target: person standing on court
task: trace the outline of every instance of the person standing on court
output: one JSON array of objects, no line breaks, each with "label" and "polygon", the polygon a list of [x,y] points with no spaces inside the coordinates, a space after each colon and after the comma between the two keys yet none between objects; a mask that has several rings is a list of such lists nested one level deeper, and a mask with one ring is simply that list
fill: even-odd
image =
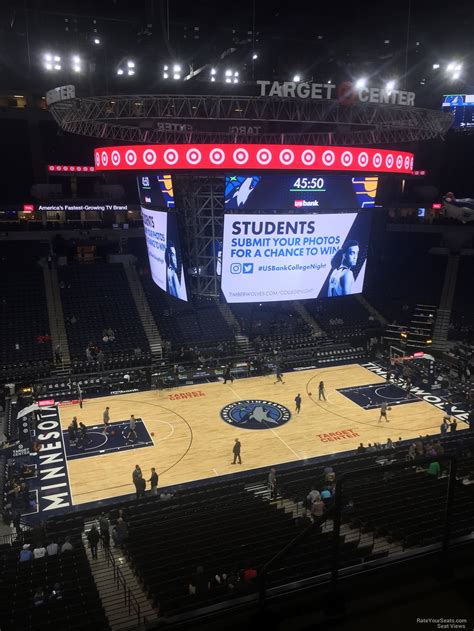
[{"label": "person standing on court", "polygon": [[157,473],[156,474],[156,470],[153,466],[153,468],[151,468],[151,476],[149,480],[150,481],[151,489],[151,495],[155,497],[158,493],[157,494],[157,489],[159,477]]},{"label": "person standing on court", "polygon": [[79,383],[77,385],[77,391],[78,395],[79,405],[82,410],[83,407],[83,396],[81,387]]},{"label": "person standing on court", "polygon": [[229,363],[227,364],[226,365],[224,371],[224,385],[226,384],[228,380],[230,380],[232,384],[234,380],[234,378],[231,373],[231,364]]},{"label": "person standing on court", "polygon": [[283,377],[283,373],[279,365],[277,365],[276,370],[276,380],[274,383],[274,384],[279,383],[279,382],[284,384]]},{"label": "person standing on court", "polygon": [[126,440],[128,441],[130,440],[130,436],[133,434],[135,442],[138,438],[136,428],[136,420],[133,414],[132,414],[130,418],[129,425],[129,431],[127,435]]},{"label": "person standing on court", "polygon": [[104,431],[102,433],[107,434],[109,426],[110,420],[110,415],[109,411],[110,409],[108,405],[104,410],[103,415]]},{"label": "person standing on court", "polygon": [[322,381],[320,381],[318,388],[318,390],[319,400],[323,400],[326,401],[325,390],[324,382]]},{"label": "person standing on court", "polygon": [[440,427],[441,438],[445,438],[447,434],[449,425],[448,424],[448,419],[450,418],[449,416],[445,416],[442,423]]},{"label": "person standing on court", "polygon": [[142,474],[140,466],[137,464],[134,469],[132,475],[132,480],[136,490],[136,496],[138,499],[140,495]]},{"label": "person standing on court", "polygon": [[302,403],[301,395],[298,393],[294,400],[295,400],[296,411],[299,415],[301,408],[301,401]]},{"label": "person standing on court", "polygon": [[386,402],[384,402],[381,404],[380,411],[379,422],[381,422],[382,418],[385,418],[386,422],[389,422],[387,415],[387,409],[388,407]]},{"label": "person standing on court", "polygon": [[236,464],[237,458],[239,464],[242,464],[241,457],[240,452],[241,454],[241,445],[240,440],[236,437],[235,442],[233,448],[233,452],[234,458],[232,464]]}]

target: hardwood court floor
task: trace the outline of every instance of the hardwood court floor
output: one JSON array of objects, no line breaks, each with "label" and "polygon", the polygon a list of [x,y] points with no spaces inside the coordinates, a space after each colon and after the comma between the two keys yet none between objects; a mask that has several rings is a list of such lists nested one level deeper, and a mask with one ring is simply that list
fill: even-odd
[{"label": "hardwood court floor", "polygon": [[[357,364],[284,374],[285,383],[274,384],[274,375],[236,380],[231,384],[216,383],[162,390],[156,390],[85,400],[82,411],[78,405],[60,407],[61,425],[66,428],[74,415],[87,425],[102,423],[102,411],[109,405],[111,421],[127,420],[131,414],[143,419],[149,432],[153,434],[154,446],[72,460],[68,464],[73,503],[78,504],[133,493],[132,470],[137,463],[148,480],[153,465],[159,474],[159,487],[262,467],[269,467],[283,463],[353,449],[360,443],[386,442],[389,437],[394,441],[438,432],[443,416],[442,411],[423,401],[393,407],[388,414],[390,422],[378,423],[379,409],[365,410],[335,390],[344,387],[383,383],[383,379]],[[292,419],[277,429],[254,430],[231,427],[220,418],[220,411],[227,404],[244,399],[262,399],[282,404],[292,411]],[[242,442],[242,465],[232,465],[232,446],[237,436]],[[327,402],[318,401],[318,382],[325,381]],[[301,414],[294,413],[294,398],[300,392],[302,397]],[[352,430],[338,439],[323,434]],[[202,396],[182,399],[183,393],[201,392]]]}]

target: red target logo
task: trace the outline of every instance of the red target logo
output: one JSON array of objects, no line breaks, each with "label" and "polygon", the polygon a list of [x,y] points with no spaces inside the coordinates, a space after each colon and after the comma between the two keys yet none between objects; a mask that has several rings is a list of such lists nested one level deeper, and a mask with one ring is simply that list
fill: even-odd
[{"label": "red target logo", "polygon": [[400,155],[398,155],[396,159],[396,165],[397,169],[401,170],[403,163],[403,157]]},{"label": "red target logo", "polygon": [[404,162],[404,167],[406,171],[410,170],[410,157],[408,156],[406,156]]},{"label": "red target logo", "polygon": [[294,159],[294,154],[292,150],[289,149],[285,149],[280,152],[280,162],[284,165],[289,165],[293,163]]},{"label": "red target logo", "polygon": [[216,165],[219,165],[223,163],[225,159],[225,154],[223,150],[221,149],[217,148],[212,150],[211,151],[209,157],[211,162]]},{"label": "red target logo", "polygon": [[148,165],[153,165],[156,161],[157,157],[155,151],[151,149],[146,149],[143,154],[143,158],[144,162]]},{"label": "red target logo", "polygon": [[271,162],[272,158],[272,153],[267,149],[261,149],[257,152],[256,156],[257,160],[260,164],[264,166],[269,164]]},{"label": "red target logo", "polygon": [[382,164],[382,157],[380,153],[376,153],[373,157],[373,164],[375,168],[380,168],[380,167]]},{"label": "red target logo", "polygon": [[324,152],[322,156],[322,160],[325,166],[329,166],[328,167],[333,165],[335,161],[335,155],[333,151],[329,150],[328,150]]},{"label": "red target logo", "polygon": [[366,152],[361,152],[358,157],[358,164],[363,168],[365,168],[368,164],[369,160],[368,155]]},{"label": "red target logo", "polygon": [[105,168],[108,164],[108,156],[106,152],[104,150],[101,155],[102,164]]},{"label": "red target logo", "polygon": [[310,150],[304,150],[302,154],[301,159],[304,165],[309,166],[313,164],[315,162],[316,158],[314,151]]},{"label": "red target logo", "polygon": [[385,163],[387,168],[392,170],[394,162],[394,158],[392,154],[388,154],[385,159]]},{"label": "red target logo", "polygon": [[176,150],[172,149],[167,149],[164,153],[164,158],[165,162],[169,165],[175,165],[177,162],[179,158],[178,153]]},{"label": "red target logo", "polygon": [[348,151],[344,151],[341,157],[341,161],[343,166],[347,168],[351,166],[353,161],[353,157],[352,152]]},{"label": "red target logo", "polygon": [[233,154],[233,158],[236,163],[240,165],[244,164],[248,161],[249,157],[247,150],[242,148],[239,148],[235,150]]},{"label": "red target logo", "polygon": [[100,165],[100,157],[99,152],[96,152],[95,155],[95,163],[98,168]]},{"label": "red target logo", "polygon": [[202,157],[200,150],[194,147],[194,148],[189,149],[186,154],[186,158],[189,163],[193,165],[197,164],[201,161]]},{"label": "red target logo", "polygon": [[114,166],[118,166],[120,163],[121,159],[120,154],[118,151],[114,150],[113,152],[112,150],[111,159],[112,163]]},{"label": "red target logo", "polygon": [[125,159],[126,163],[130,166],[134,166],[137,160],[137,156],[134,150],[127,150],[125,154]]}]

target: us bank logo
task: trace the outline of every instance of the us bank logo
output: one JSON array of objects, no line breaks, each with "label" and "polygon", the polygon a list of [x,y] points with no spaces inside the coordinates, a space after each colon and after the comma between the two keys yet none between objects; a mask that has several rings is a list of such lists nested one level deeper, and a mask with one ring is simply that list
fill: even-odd
[{"label": "us bank logo", "polygon": [[289,409],[284,406],[274,402],[263,400],[244,400],[232,403],[224,407],[221,411],[221,416],[224,421],[230,425],[244,429],[260,430],[267,429],[273,429],[287,423],[291,418],[291,413]]}]

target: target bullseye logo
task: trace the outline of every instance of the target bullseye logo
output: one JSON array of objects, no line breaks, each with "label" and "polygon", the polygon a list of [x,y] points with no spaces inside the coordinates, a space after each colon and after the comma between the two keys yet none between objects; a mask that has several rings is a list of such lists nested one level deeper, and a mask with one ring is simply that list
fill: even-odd
[{"label": "target bullseye logo", "polygon": [[316,157],[314,152],[311,150],[304,150],[302,154],[301,159],[304,165],[308,166],[312,165],[315,161]]},{"label": "target bullseye logo", "polygon": [[388,169],[392,169],[393,167],[394,162],[394,158],[392,154],[388,154],[386,157],[385,162],[386,166]]},{"label": "target bullseye logo", "polygon": [[108,165],[108,156],[106,152],[104,151],[103,150],[101,157],[103,167]]},{"label": "target bullseye logo", "polygon": [[249,157],[248,151],[243,148],[239,148],[235,150],[233,154],[233,158],[236,163],[240,165],[244,164],[248,161]]},{"label": "target bullseye logo", "polygon": [[178,153],[176,150],[172,149],[167,149],[164,153],[164,158],[165,162],[169,165],[173,165],[176,164],[179,158]]},{"label": "target bullseye logo", "polygon": [[264,166],[269,164],[271,162],[272,158],[272,153],[267,149],[261,149],[257,152],[256,156],[257,160],[260,164]]},{"label": "target bullseye logo", "polygon": [[294,152],[289,149],[285,149],[280,152],[280,157],[279,155],[280,160],[283,165],[289,165],[293,163],[294,159]]},{"label": "target bullseye logo", "polygon": [[120,163],[121,159],[120,154],[118,151],[114,150],[113,152],[112,150],[111,159],[112,163],[114,166],[118,166]]},{"label": "target bullseye logo", "polygon": [[403,163],[403,157],[400,155],[398,155],[396,159],[396,165],[397,169],[401,170]]},{"label": "target bullseye logo", "polygon": [[156,161],[157,157],[155,151],[151,149],[146,149],[143,154],[143,158],[144,162],[148,165],[153,165]]},{"label": "target bullseye logo", "polygon": [[382,163],[382,157],[380,153],[376,153],[373,157],[373,164],[375,168],[380,168],[380,167]]},{"label": "target bullseye logo", "polygon": [[351,152],[349,151],[344,151],[341,157],[342,166],[347,167],[351,166],[351,165],[353,161],[353,156]]},{"label": "target bullseye logo", "polygon": [[198,164],[201,160],[202,156],[200,150],[194,147],[187,151],[186,156],[187,161],[191,164],[194,165]]},{"label": "target bullseye logo", "polygon": [[210,155],[209,157],[211,162],[216,165],[219,165],[223,163],[225,159],[225,154],[223,150],[218,148],[211,150]]},{"label": "target bullseye logo", "polygon": [[125,155],[125,161],[126,161],[128,165],[132,166],[136,163],[137,159],[137,156],[134,150],[128,150]]},{"label": "target bullseye logo", "polygon": [[331,166],[334,164],[335,160],[335,155],[333,151],[329,150],[324,152],[322,156],[322,160],[325,166]]},{"label": "target bullseye logo", "polygon": [[95,163],[97,167],[100,167],[100,157],[99,152],[96,152],[95,155]]},{"label": "target bullseye logo", "polygon": [[363,168],[367,166],[369,161],[368,154],[365,152],[361,152],[358,157],[358,162],[359,166]]},{"label": "target bullseye logo", "polygon": [[406,156],[404,162],[404,166],[405,170],[409,170],[410,168],[410,157],[408,156]]}]

